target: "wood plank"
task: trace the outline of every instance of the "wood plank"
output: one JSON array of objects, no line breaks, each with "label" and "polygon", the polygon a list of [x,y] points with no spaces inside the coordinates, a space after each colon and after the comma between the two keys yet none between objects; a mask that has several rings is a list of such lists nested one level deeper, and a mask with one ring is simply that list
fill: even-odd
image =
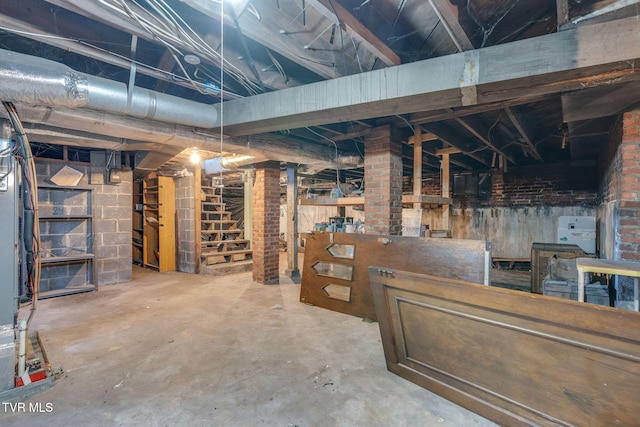
[{"label": "wood plank", "polygon": [[299,205],[330,206],[364,206],[365,201],[364,197],[345,197],[341,198],[328,198],[306,199],[299,199],[298,202]]},{"label": "wood plank", "polygon": [[640,337],[638,333],[639,313],[527,293],[372,266],[368,269],[387,367],[392,372],[500,424],[509,426],[606,425],[614,422],[620,425],[636,425],[640,406],[637,399],[637,392],[640,381]]},{"label": "wood plank", "polygon": [[375,55],[388,66],[399,65],[401,62],[400,57],[359,21],[347,10],[338,3],[328,0],[307,0],[307,3],[311,5],[329,19],[335,22],[337,17],[337,24],[341,24],[345,31],[353,37],[356,42],[361,42],[365,48]]},{"label": "wood plank", "polygon": [[457,48],[460,52],[474,49],[473,44],[459,22],[458,15],[458,7],[454,5],[448,0],[429,0],[430,4]]},{"label": "wood plank", "polygon": [[175,221],[175,184],[172,177],[158,176],[158,184],[159,188],[158,193],[159,208],[158,217],[159,222],[158,235],[159,269],[160,272],[172,271],[176,270],[176,244]]},{"label": "wood plank", "polygon": [[[401,236],[383,236],[368,234],[338,233],[319,233],[314,232],[306,234],[305,254],[300,295],[300,301],[336,311],[364,318],[375,319],[376,314],[369,284],[368,266],[376,264],[391,267],[399,267],[419,272],[440,275],[444,277],[460,279],[482,284],[488,282],[489,268],[487,260],[488,244],[485,240],[437,239]],[[347,271],[349,278],[328,277],[317,272],[313,267],[321,263],[334,265],[336,271]],[[331,283],[350,294],[346,301],[330,297],[324,288]],[[328,249],[334,244],[345,249],[350,246],[354,258],[332,256]]]},{"label": "wood plank", "polygon": [[530,151],[535,158],[541,162],[542,158],[526,132],[523,125],[514,112],[509,107],[505,107],[504,111],[506,112],[509,118],[520,134],[529,148]]},{"label": "wood plank", "polygon": [[[232,135],[243,135],[376,117],[483,104],[581,89],[586,85],[593,86],[607,85],[614,79],[620,79],[620,83],[640,79],[640,69],[633,65],[640,57],[640,33],[637,29],[637,19],[633,17],[604,23],[585,26],[560,32],[504,44],[353,75],[231,101],[225,103],[224,128]],[[472,90],[477,92],[476,100],[461,96]],[[461,86],[461,75],[470,76]],[[349,90],[349,103],[342,95]],[[379,88],[373,93],[363,88]],[[430,75],[429,79],[420,78],[426,73]],[[305,99],[304,106],[296,100]],[[250,117],[245,111],[255,111]]]},{"label": "wood plank", "polygon": [[445,147],[447,148],[438,149],[435,151],[436,155],[441,156],[447,154],[447,155],[452,154],[457,154],[462,153],[464,152],[460,149],[455,147]]}]

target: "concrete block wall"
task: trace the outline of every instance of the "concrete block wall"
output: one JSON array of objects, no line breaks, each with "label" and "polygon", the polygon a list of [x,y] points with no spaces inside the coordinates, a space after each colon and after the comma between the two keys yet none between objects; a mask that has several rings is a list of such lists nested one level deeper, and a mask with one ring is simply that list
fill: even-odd
[{"label": "concrete block wall", "polygon": [[265,162],[256,166],[254,185],[252,193],[253,202],[252,209],[252,221],[253,225],[252,240],[253,264],[253,281],[264,284],[279,284],[279,233],[280,211],[280,170],[278,162]]},{"label": "concrete block wall", "polygon": [[[93,188],[93,205],[94,251],[98,285],[112,284],[132,280],[132,247],[131,243],[132,229],[132,171],[121,171],[122,182],[118,184],[90,183],[90,165],[86,163],[63,162],[45,159],[36,159],[36,170],[38,183],[51,185],[49,179],[63,167],[67,165],[84,174],[77,186],[89,186]],[[84,281],[85,270],[76,265],[63,268],[46,267],[50,270],[42,275],[54,286],[60,286],[65,276]],[[85,241],[83,228],[60,222],[59,226],[61,245],[81,249]],[[64,214],[76,214],[83,204],[81,199],[64,200]],[[46,216],[48,207],[40,213]],[[44,202],[53,209],[53,204]]]},{"label": "concrete block wall", "polygon": [[390,125],[386,125],[373,129],[365,140],[365,227],[366,233],[386,235],[399,235],[402,231],[402,140],[397,130]]},{"label": "concrete block wall", "polygon": [[176,202],[177,218],[178,222],[177,227],[179,231],[178,241],[179,243],[178,270],[187,273],[196,273],[196,238],[199,234],[195,231],[195,202],[196,198],[194,192],[195,185],[194,176],[175,177]]}]

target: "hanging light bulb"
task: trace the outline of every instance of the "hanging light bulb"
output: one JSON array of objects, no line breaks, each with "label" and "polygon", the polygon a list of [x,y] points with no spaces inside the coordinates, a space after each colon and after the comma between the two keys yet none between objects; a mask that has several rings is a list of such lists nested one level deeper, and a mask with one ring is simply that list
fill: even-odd
[{"label": "hanging light bulb", "polygon": [[201,158],[200,156],[197,148],[193,148],[191,149],[190,162],[193,164],[199,164],[201,160]]}]

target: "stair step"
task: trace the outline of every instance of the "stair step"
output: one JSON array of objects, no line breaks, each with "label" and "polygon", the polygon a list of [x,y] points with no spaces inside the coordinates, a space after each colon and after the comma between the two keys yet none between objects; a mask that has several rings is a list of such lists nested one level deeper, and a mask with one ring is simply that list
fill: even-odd
[{"label": "stair step", "polygon": [[[236,240],[206,240],[201,243],[202,248],[218,248],[222,246],[248,246],[251,241],[244,239],[238,239]],[[249,248],[244,248],[247,249]]]},{"label": "stair step", "polygon": [[243,230],[241,229],[219,230],[221,229],[213,229],[211,230],[201,230],[202,235],[203,234],[213,234],[217,233],[234,234],[238,234],[243,233]]},{"label": "stair step", "polygon": [[240,250],[223,251],[219,252],[209,251],[200,253],[202,254],[200,255],[204,257],[213,256],[226,256],[244,254],[251,254],[253,250],[249,249],[242,249]]},{"label": "stair step", "polygon": [[206,214],[211,215],[211,214],[222,215],[229,215],[233,213],[230,211],[201,211],[202,214]]},{"label": "stair step", "polygon": [[250,240],[246,239],[236,239],[234,240],[225,240],[205,241],[201,242],[202,246],[206,246],[210,245],[211,246],[223,244],[246,244],[250,243]]}]

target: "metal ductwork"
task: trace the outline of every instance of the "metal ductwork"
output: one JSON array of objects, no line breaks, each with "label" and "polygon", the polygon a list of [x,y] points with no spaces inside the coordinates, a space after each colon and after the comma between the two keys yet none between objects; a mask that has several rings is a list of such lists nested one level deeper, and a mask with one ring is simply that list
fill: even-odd
[{"label": "metal ductwork", "polygon": [[[135,150],[173,152],[177,147],[188,148],[195,147],[206,150],[227,152],[247,156],[241,160],[245,166],[253,158],[257,161],[272,160],[310,165],[319,170],[335,167],[338,162],[343,168],[354,167],[352,156],[337,156],[333,148],[275,134],[237,137],[224,137],[222,145],[218,134],[211,129],[219,125],[216,107],[144,89],[132,87],[129,93],[125,84],[77,72],[64,65],[49,60],[0,49],[0,100],[14,102],[22,119],[33,133],[47,139],[61,141],[67,132],[71,141],[93,140],[104,137],[104,145],[118,146],[116,139],[120,138],[120,148],[125,150],[130,143]],[[168,150],[158,150],[153,144],[167,145]],[[242,165],[229,163],[229,168],[238,167]],[[144,143],[152,143],[147,147],[143,147]]]},{"label": "metal ductwork", "polygon": [[218,118],[216,109],[212,106],[136,87],[127,88],[126,84],[74,71],[66,66],[49,60],[0,49],[0,98],[4,101],[16,102],[53,107],[85,108],[164,122],[204,128],[211,128],[217,125]]}]

